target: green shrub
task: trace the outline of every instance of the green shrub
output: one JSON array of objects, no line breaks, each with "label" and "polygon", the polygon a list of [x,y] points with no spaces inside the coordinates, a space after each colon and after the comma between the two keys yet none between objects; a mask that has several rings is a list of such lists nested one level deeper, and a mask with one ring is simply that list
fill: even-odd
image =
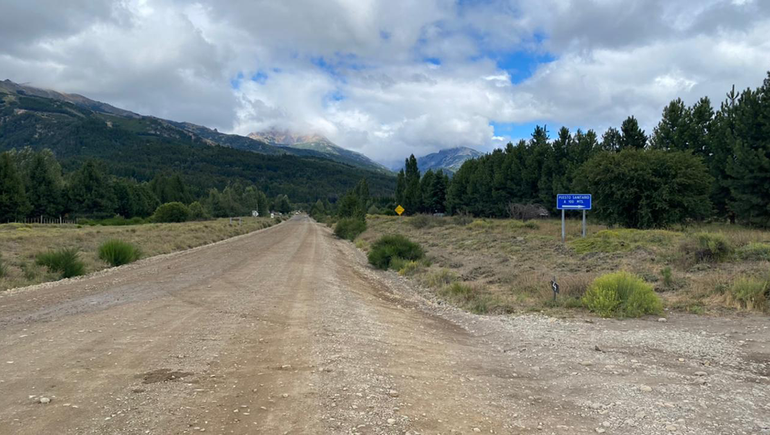
[{"label": "green shrub", "polygon": [[201,204],[197,201],[194,202],[189,205],[189,214],[190,212],[189,218],[192,220],[206,220],[211,217]]},{"label": "green shrub", "polygon": [[366,221],[358,218],[344,218],[339,220],[335,226],[334,231],[335,235],[340,238],[352,241],[367,229]]},{"label": "green shrub", "polygon": [[384,270],[390,268],[392,259],[396,258],[404,260],[418,260],[424,257],[425,253],[422,247],[416,243],[401,235],[386,235],[377,240],[372,246],[368,256],[369,263],[378,268]]},{"label": "green shrub", "polygon": [[466,284],[455,282],[452,284],[444,287],[439,293],[454,304],[462,307],[476,314],[484,314],[489,312],[492,305],[494,305],[492,298],[478,290]]},{"label": "green shrub", "polygon": [[115,267],[133,262],[139,259],[141,255],[140,250],[132,244],[121,240],[113,239],[105,242],[99,247],[98,254],[100,259]]},{"label": "green shrub", "polygon": [[456,274],[446,269],[442,269],[438,271],[427,276],[424,283],[430,287],[437,288],[456,282],[458,278]]},{"label": "green shrub", "polygon": [[734,282],[730,290],[730,294],[732,298],[741,308],[745,308],[751,310],[764,311],[767,309],[768,299],[770,299],[770,281],[763,279],[742,277]]},{"label": "green shrub", "polygon": [[188,220],[190,216],[190,211],[187,206],[186,206],[180,202],[173,202],[160,205],[156,210],[151,219],[155,222],[163,223],[184,222]]},{"label": "green shrub", "polygon": [[85,265],[79,258],[79,250],[76,248],[64,248],[59,250],[53,250],[43,253],[37,255],[36,260],[37,264],[48,268],[49,272],[61,274],[62,278],[68,278],[85,274]]},{"label": "green shrub", "polygon": [[410,276],[415,274],[421,269],[422,265],[420,262],[414,261],[405,261],[401,267],[393,268],[398,270],[399,275],[404,276]]},{"label": "green shrub", "polygon": [[680,250],[685,257],[698,263],[707,262],[721,262],[729,259],[732,255],[734,251],[733,247],[724,235],[720,233],[698,233],[689,239],[684,241],[680,247]]},{"label": "green shrub", "polygon": [[618,272],[601,276],[595,279],[582,299],[584,304],[587,308],[603,317],[637,317],[647,314],[654,314],[662,312],[662,303],[651,286],[635,275],[625,272]]},{"label": "green shrub", "polygon": [[0,252],[0,278],[2,278],[6,276],[7,274],[7,267],[4,262],[2,258],[2,254]]},{"label": "green shrub", "polygon": [[756,261],[770,261],[770,244],[767,243],[751,242],[737,250],[737,255],[741,260]]}]

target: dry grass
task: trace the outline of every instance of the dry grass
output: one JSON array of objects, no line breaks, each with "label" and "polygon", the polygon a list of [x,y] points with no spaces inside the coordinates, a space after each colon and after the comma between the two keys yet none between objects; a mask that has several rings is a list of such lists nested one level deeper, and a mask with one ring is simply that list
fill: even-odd
[{"label": "dry grass", "polygon": [[[431,266],[409,271],[413,277],[442,297],[467,309],[490,312],[545,310],[558,314],[581,305],[580,298],[595,278],[605,273],[627,271],[638,275],[654,287],[668,308],[696,313],[713,312],[735,308],[736,304],[730,292],[735,281],[745,276],[755,276],[770,270],[764,248],[770,245],[770,232],[730,225],[702,225],[680,229],[647,231],[609,228],[601,225],[588,224],[588,238],[581,239],[581,223],[577,220],[567,221],[567,245],[560,241],[561,222],[557,219],[531,221],[527,224],[513,220],[479,219],[459,224],[455,218],[416,218],[427,222],[412,223],[410,217],[369,216],[369,229],[359,237],[362,248],[384,234],[402,234],[422,245],[426,250]],[[683,258],[682,245],[704,233],[722,234],[737,253],[720,262],[694,263]],[[550,285],[553,276],[559,281],[561,291],[555,303]],[[455,292],[448,290],[455,282],[467,286],[474,291],[461,291],[464,287],[457,287]]]},{"label": "dry grass", "polygon": [[107,268],[108,264],[98,258],[99,245],[110,239],[119,239],[133,244],[141,249],[145,257],[153,256],[188,249],[250,232],[270,226],[275,221],[264,218],[245,218],[241,226],[229,224],[228,219],[199,222],[152,224],[129,226],[87,226],[80,228],[74,225],[61,226],[8,224],[0,225],[0,250],[7,273],[0,280],[0,291],[12,288],[56,280],[60,277],[35,264],[36,255],[42,252],[64,248],[78,248],[87,273]]}]

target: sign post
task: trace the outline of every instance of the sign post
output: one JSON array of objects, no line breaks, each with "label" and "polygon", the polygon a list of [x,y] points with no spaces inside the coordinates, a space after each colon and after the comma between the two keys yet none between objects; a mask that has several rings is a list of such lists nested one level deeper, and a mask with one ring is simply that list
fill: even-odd
[{"label": "sign post", "polygon": [[592,208],[592,194],[557,194],[557,209],[562,211],[562,241],[566,242],[565,214],[566,210],[580,210],[583,212],[582,223],[582,236],[586,238],[586,211]]},{"label": "sign post", "polygon": [[395,210],[396,213],[400,216],[402,215],[405,210],[401,205],[398,205]]}]

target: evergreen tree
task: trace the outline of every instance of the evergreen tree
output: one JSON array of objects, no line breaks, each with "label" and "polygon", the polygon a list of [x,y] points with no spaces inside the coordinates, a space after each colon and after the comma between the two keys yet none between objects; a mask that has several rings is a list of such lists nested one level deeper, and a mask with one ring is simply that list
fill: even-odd
[{"label": "evergreen tree", "polygon": [[435,173],[430,169],[423,174],[420,184],[420,187],[422,203],[419,208],[419,212],[426,213],[433,213],[430,205],[432,202],[431,194],[432,194],[431,190],[435,179]]},{"label": "evergreen tree", "polygon": [[735,213],[731,210],[730,205],[733,201],[730,185],[729,175],[727,171],[728,162],[733,159],[733,151],[736,139],[735,134],[735,106],[739,97],[733,85],[732,90],[728,93],[726,101],[722,103],[720,110],[715,115],[707,144],[707,162],[710,173],[714,179],[711,192],[711,199],[715,210],[716,216],[729,219],[734,223],[736,218]]},{"label": "evergreen tree", "polygon": [[397,175],[397,179],[396,186],[395,197],[397,204],[404,204],[404,194],[406,187],[405,176],[404,169],[401,169]]},{"label": "evergreen tree", "polygon": [[26,181],[26,194],[31,206],[31,215],[34,217],[45,216],[50,218],[60,216],[62,209],[62,200],[63,182],[61,174],[61,169],[50,150],[44,150],[34,154],[28,167],[25,175]]},{"label": "evergreen tree", "polygon": [[[427,194],[424,194],[425,204],[425,211],[429,213],[444,213],[446,210],[446,201],[447,189],[449,182],[448,176],[442,170],[438,170],[434,175],[427,187]],[[427,171],[426,174],[423,178],[424,180],[427,175]]]},{"label": "evergreen tree", "polygon": [[257,201],[258,207],[257,209],[260,217],[269,217],[270,213],[268,199],[265,193],[261,192],[258,192]]},{"label": "evergreen tree", "polygon": [[730,206],[740,221],[765,227],[770,226],[770,72],[763,85],[755,91],[748,89],[742,93],[734,109],[735,130],[734,155],[727,163],[728,182],[733,198]]},{"label": "evergreen tree", "polygon": [[639,126],[638,122],[634,116],[630,116],[621,124],[621,134],[620,149],[645,149],[647,142],[647,138],[644,131]]},{"label": "evergreen tree", "polygon": [[406,213],[411,215],[419,212],[422,203],[420,187],[420,180],[421,178],[416,159],[413,154],[405,161],[405,173],[404,182],[405,187],[403,197],[403,206],[406,210]]},{"label": "evergreen tree", "polygon": [[116,205],[116,199],[106,176],[94,160],[89,160],[76,172],[73,175],[69,185],[68,195],[71,208],[78,215],[98,217],[109,217],[114,213]]},{"label": "evergreen tree", "polygon": [[278,195],[274,204],[275,211],[285,214],[289,213],[293,210],[287,195]]},{"label": "evergreen tree", "polygon": [[30,210],[30,207],[25,194],[24,185],[19,175],[14,162],[8,152],[0,154],[0,222],[6,222],[24,218]]},{"label": "evergreen tree", "polygon": [[676,99],[664,108],[661,121],[655,129],[651,138],[651,147],[655,149],[684,151],[690,148],[689,142],[691,135],[690,131],[691,125],[691,113],[684,103],[681,99]]},{"label": "evergreen tree", "polygon": [[622,135],[615,127],[611,127],[602,135],[602,142],[601,146],[602,150],[610,152],[615,152],[619,151],[622,145]]},{"label": "evergreen tree", "polygon": [[714,117],[714,111],[712,107],[710,99],[705,97],[700,99],[697,103],[690,108],[690,127],[688,130],[688,148],[696,154],[705,158],[709,157],[710,134],[713,127]]}]

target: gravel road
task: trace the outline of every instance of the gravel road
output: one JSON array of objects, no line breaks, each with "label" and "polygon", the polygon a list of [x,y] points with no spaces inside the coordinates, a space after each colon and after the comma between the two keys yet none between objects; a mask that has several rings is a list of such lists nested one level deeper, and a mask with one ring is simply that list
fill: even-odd
[{"label": "gravel road", "polygon": [[594,319],[556,319],[534,314],[515,317],[474,316],[447,306],[405,279],[367,267],[363,254],[306,217],[296,217],[280,225],[201,248],[149,259],[88,277],[0,293],[0,434],[177,434],[205,432],[219,434],[590,434],[770,434],[770,320],[757,316],[717,318],[675,315],[663,322],[653,319],[622,321]]}]

